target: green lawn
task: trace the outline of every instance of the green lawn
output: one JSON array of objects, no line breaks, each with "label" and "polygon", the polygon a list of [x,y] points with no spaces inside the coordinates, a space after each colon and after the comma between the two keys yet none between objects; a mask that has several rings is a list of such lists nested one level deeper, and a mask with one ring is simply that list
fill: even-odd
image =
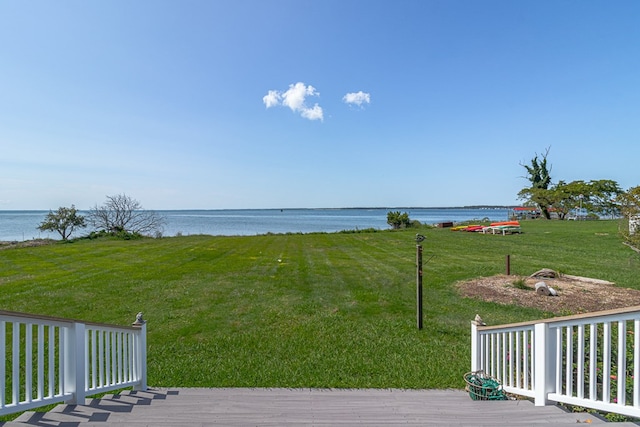
[{"label": "green lawn", "polygon": [[0,305],[2,309],[128,325],[141,310],[148,322],[149,384],[155,386],[322,387],[427,388],[464,387],[462,376],[469,368],[469,324],[477,312],[490,324],[531,320],[547,315],[538,311],[459,298],[453,286],[459,280],[505,272],[505,255],[511,255],[512,274],[529,274],[545,266],[566,273],[610,280],[622,286],[640,289],[640,256],[621,243],[615,221],[578,222],[524,221],[522,235],[497,236],[437,229],[419,230],[428,237],[424,244],[424,330],[416,330],[415,295],[415,231],[226,237],[196,236],[126,241],[82,241],[0,251]]}]

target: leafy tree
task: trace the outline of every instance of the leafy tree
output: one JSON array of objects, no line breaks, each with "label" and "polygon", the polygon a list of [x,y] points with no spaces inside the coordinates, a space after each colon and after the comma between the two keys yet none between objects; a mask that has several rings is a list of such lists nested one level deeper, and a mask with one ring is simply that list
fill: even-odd
[{"label": "leafy tree", "polygon": [[576,199],[579,199],[582,190],[577,189],[581,186],[576,182],[566,184],[563,180],[548,190],[545,190],[547,193],[546,203],[554,209],[559,219],[565,219],[571,210],[576,207]]},{"label": "leafy tree", "polygon": [[532,185],[528,188],[523,189],[518,193],[519,198],[528,200],[539,207],[545,218],[550,219],[549,208],[549,199],[553,198],[553,194],[549,194],[548,190],[551,183],[551,167],[548,163],[547,159],[550,147],[540,156],[536,153],[530,165],[524,164],[520,164],[526,169],[528,174],[525,178],[529,180]]},{"label": "leafy tree", "polygon": [[548,162],[549,147],[543,155],[536,154],[529,165],[521,164],[526,170],[528,175],[524,178],[529,180],[531,186],[521,190],[518,194],[519,198],[527,201],[528,205],[537,206],[546,218],[550,219],[550,209],[553,208],[560,219],[565,219],[569,212],[577,207],[581,206],[588,211],[601,215],[616,215],[618,211],[618,206],[615,200],[622,191],[617,182],[610,180],[592,180],[588,182],[579,180],[568,183],[560,181],[556,184],[552,184],[550,175],[551,167]]},{"label": "leafy tree", "polygon": [[618,198],[620,210],[625,220],[625,226],[620,229],[625,238],[636,246],[640,245],[640,224],[632,231],[629,226],[629,221],[632,221],[640,216],[640,186],[636,186],[631,188],[625,192],[621,193]]},{"label": "leafy tree", "polygon": [[111,234],[119,234],[123,233],[128,234],[151,235],[160,233],[164,224],[164,218],[153,211],[144,210],[139,202],[124,194],[108,196],[106,201],[103,205],[92,208],[89,213],[89,220],[94,227],[105,231]]},{"label": "leafy tree", "polygon": [[387,223],[394,229],[408,228],[412,226],[412,223],[407,212],[402,213],[399,211],[390,211],[387,215]]},{"label": "leafy tree", "polygon": [[73,204],[70,208],[66,207],[59,207],[58,210],[54,212],[50,210],[41,224],[36,228],[42,231],[53,231],[58,232],[63,240],[66,241],[77,227],[86,227],[85,219],[84,216],[78,214],[78,211]]},{"label": "leafy tree", "polygon": [[612,180],[591,180],[588,184],[589,188],[589,192],[583,194],[588,194],[587,208],[592,211],[604,215],[616,216],[621,212],[617,200],[623,191],[617,182]]},{"label": "leafy tree", "polygon": [[636,215],[640,214],[640,186],[636,186],[631,188],[625,192],[622,192],[619,196],[620,205],[619,205],[622,212],[624,216]]},{"label": "leafy tree", "polygon": [[554,208],[560,219],[565,219],[567,214],[572,210],[580,206],[590,212],[596,214],[603,216],[608,215],[617,215],[619,210],[616,199],[622,191],[616,181],[608,180],[592,180],[588,182],[579,180],[568,183],[561,181],[551,187],[548,191],[549,198],[545,201]]}]

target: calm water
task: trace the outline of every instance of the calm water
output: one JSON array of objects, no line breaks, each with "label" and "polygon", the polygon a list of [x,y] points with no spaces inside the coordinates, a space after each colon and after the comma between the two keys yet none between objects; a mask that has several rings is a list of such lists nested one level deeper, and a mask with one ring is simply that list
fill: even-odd
[{"label": "calm water", "polygon": [[[505,208],[488,209],[456,208],[376,208],[374,209],[320,209],[248,210],[184,210],[156,211],[167,220],[163,232],[164,236],[203,234],[216,235],[253,235],[269,233],[308,232],[333,232],[347,230],[373,228],[382,230],[390,228],[386,222],[387,212],[392,211],[408,212],[410,218],[426,224],[432,224],[448,221],[459,222],[469,220],[487,218],[492,221],[507,220],[509,209]],[[44,219],[48,211],[0,211],[0,241],[21,241],[36,238],[59,238],[58,233],[42,233],[36,228]],[[90,230],[86,228],[76,232],[74,236],[85,234]]]}]

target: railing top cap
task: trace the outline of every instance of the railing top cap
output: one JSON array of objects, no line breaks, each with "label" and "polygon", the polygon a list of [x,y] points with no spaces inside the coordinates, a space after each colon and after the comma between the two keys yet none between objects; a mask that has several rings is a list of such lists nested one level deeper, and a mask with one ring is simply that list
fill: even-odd
[{"label": "railing top cap", "polygon": [[137,330],[140,328],[127,325],[119,325],[86,321],[75,319],[55,317],[53,316],[39,315],[27,313],[2,310],[0,310],[0,317],[4,316],[29,320],[29,319],[62,323],[81,323],[87,325],[113,328]]},{"label": "railing top cap", "polygon": [[583,313],[575,315],[548,318],[516,323],[499,325],[485,326],[477,326],[479,330],[488,330],[520,327],[527,326],[532,326],[536,324],[553,323],[558,323],[576,320],[583,320],[602,317],[619,315],[636,312],[640,313],[640,306],[633,306],[621,308],[587,313]]}]

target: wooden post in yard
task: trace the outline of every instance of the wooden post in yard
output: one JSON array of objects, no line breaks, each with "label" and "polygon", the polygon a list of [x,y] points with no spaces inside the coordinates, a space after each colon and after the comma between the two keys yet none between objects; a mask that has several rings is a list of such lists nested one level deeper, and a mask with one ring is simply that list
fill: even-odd
[{"label": "wooden post in yard", "polygon": [[422,273],[422,247],[419,243],[416,247],[417,280],[417,325],[418,329],[423,329],[423,296]]}]

